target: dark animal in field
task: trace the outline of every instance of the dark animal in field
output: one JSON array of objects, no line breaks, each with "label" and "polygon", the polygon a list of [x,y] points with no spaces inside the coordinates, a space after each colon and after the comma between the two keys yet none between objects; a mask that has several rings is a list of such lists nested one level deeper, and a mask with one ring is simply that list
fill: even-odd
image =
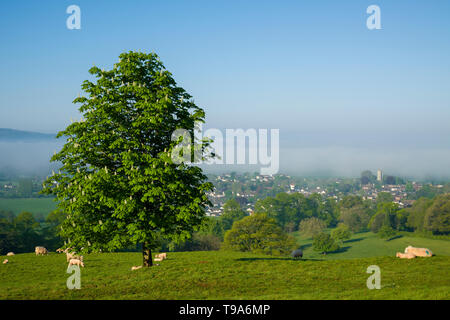
[{"label": "dark animal in field", "polygon": [[292,250],[291,256],[294,258],[301,258],[303,257],[303,253],[302,250],[298,249],[293,251]]}]

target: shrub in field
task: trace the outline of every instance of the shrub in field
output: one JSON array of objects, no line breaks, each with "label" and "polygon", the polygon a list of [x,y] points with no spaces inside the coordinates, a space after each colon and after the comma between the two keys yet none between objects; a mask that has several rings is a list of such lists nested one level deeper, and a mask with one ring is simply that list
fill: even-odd
[{"label": "shrub in field", "polygon": [[313,237],[313,249],[320,252],[324,253],[331,252],[338,250],[340,248],[339,244],[328,234],[323,232],[318,234]]},{"label": "shrub in field", "polygon": [[225,235],[224,245],[224,249],[248,252],[252,252],[278,255],[289,254],[292,249],[296,247],[296,242],[294,238],[283,231],[281,227],[279,227],[274,218],[269,218],[264,214],[253,214],[255,215],[245,217],[241,220],[234,222],[231,230],[227,231]]},{"label": "shrub in field", "polygon": [[343,224],[339,224],[338,227],[333,230],[332,229],[331,236],[332,238],[338,241],[342,242],[351,238],[352,233],[347,225]]}]

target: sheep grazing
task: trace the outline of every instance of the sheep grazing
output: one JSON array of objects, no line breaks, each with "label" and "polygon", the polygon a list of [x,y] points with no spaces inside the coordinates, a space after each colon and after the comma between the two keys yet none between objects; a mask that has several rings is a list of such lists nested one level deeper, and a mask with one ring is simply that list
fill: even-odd
[{"label": "sheep grazing", "polygon": [[9,261],[10,260],[6,259],[3,261],[3,264],[7,264]]},{"label": "sheep grazing", "polygon": [[417,248],[410,246],[409,246],[405,248],[405,253],[411,253],[419,257],[430,257],[433,255],[432,251],[426,248]]},{"label": "sheep grazing", "polygon": [[70,259],[69,264],[69,266],[73,265],[77,265],[83,267],[84,267],[84,263],[81,260],[77,259]]},{"label": "sheep grazing", "polygon": [[294,258],[301,258],[303,257],[303,253],[302,250],[298,249],[293,251],[292,250],[291,256]]},{"label": "sheep grazing", "polygon": [[7,256],[13,256],[16,255],[12,252],[9,252],[8,251]]},{"label": "sheep grazing", "polygon": [[37,246],[36,248],[35,246],[35,251],[36,255],[47,255],[48,253],[47,249],[45,247]]},{"label": "sheep grazing", "polygon": [[396,257],[404,259],[412,259],[416,257],[414,254],[410,253],[403,253],[397,252],[396,255]]},{"label": "sheep grazing", "polygon": [[131,271],[137,270],[143,267],[141,266],[132,266],[131,269]]}]

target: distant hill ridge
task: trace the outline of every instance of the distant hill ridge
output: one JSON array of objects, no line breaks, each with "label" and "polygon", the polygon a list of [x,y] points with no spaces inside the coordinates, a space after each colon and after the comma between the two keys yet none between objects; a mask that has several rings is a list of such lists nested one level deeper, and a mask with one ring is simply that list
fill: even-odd
[{"label": "distant hill ridge", "polygon": [[28,131],[24,131],[12,129],[4,128],[0,128],[0,141],[48,141],[55,140],[56,138],[56,134],[48,134]]}]

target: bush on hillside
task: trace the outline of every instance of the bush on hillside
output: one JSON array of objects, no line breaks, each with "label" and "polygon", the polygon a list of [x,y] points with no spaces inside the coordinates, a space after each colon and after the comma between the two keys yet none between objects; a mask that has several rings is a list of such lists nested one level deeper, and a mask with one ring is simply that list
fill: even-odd
[{"label": "bush on hillside", "polygon": [[266,254],[279,255],[289,254],[296,246],[296,242],[294,238],[283,231],[277,224],[274,218],[269,218],[264,214],[253,214],[233,223],[232,229],[226,232],[223,247],[224,249],[248,252],[262,253]]}]

